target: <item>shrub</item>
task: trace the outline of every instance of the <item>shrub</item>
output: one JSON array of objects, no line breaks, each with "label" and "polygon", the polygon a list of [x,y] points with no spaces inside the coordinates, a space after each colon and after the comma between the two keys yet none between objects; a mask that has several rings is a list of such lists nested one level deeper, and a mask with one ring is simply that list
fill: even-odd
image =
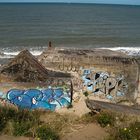
[{"label": "shrub", "polygon": [[[39,127],[37,126],[41,124],[40,118],[40,114],[41,116],[42,112],[37,110],[35,111],[19,109],[17,110],[13,108],[7,107],[0,107],[0,132],[6,134],[10,131],[10,133],[11,133],[16,136],[23,136],[27,135],[31,136],[31,132],[29,130],[32,128],[37,128],[35,127]],[[9,126],[10,123],[10,128]]]},{"label": "shrub", "polygon": [[5,117],[4,119],[1,115],[0,117],[0,132],[4,129],[6,125],[6,122]]},{"label": "shrub", "polygon": [[140,140],[140,122],[135,122],[131,123],[128,127],[118,128],[113,128],[111,129],[109,138],[106,139],[109,140]]},{"label": "shrub", "polygon": [[6,107],[0,107],[0,116],[5,118],[6,120],[10,119],[14,117],[16,113],[16,110],[12,108]]},{"label": "shrub", "polygon": [[56,132],[55,132],[50,128],[44,125],[44,126],[39,127],[37,130],[36,135],[37,133],[37,138],[40,138],[42,140],[59,140],[59,137]]},{"label": "shrub", "polygon": [[97,121],[102,127],[106,127],[108,125],[113,125],[113,124],[115,120],[114,116],[110,113],[106,112],[103,112],[97,116]]},{"label": "shrub", "polygon": [[31,138],[34,134],[33,133],[35,132],[31,132],[31,130],[36,128],[37,127],[41,124],[40,117],[39,119],[41,112],[40,113],[36,110],[37,111],[23,110],[19,110],[16,115],[17,117],[13,119],[13,129],[14,127],[13,135],[18,136],[31,136]]},{"label": "shrub", "polygon": [[130,129],[125,128],[123,129],[119,129],[118,136],[117,135],[118,139],[125,140],[132,140],[133,138],[132,133],[128,130]]},{"label": "shrub", "polygon": [[[14,112],[12,111],[14,110],[6,107],[0,107],[0,132],[5,128],[7,123],[8,119],[10,119],[12,114],[11,112]],[[13,113],[13,114],[14,114],[15,113]]]},{"label": "shrub", "polygon": [[15,117],[13,117],[14,121],[20,122],[23,121],[29,121],[34,122],[38,120],[39,120],[39,118],[40,114],[36,111],[27,110],[23,109],[19,109],[16,113]]},{"label": "shrub", "polygon": [[87,97],[89,94],[86,90],[83,94]]},{"label": "shrub", "polygon": [[139,140],[140,138],[140,122],[135,122],[131,124],[129,125],[131,126],[124,128],[120,128],[118,132],[116,133],[115,138],[115,139],[122,140]]},{"label": "shrub", "polygon": [[96,115],[91,112],[88,113],[83,115],[79,120],[79,122],[86,123],[92,123],[96,121]]},{"label": "shrub", "polygon": [[31,127],[31,123],[29,122],[13,122],[13,129],[14,127],[13,135],[16,136],[25,136],[29,135],[29,130]]}]

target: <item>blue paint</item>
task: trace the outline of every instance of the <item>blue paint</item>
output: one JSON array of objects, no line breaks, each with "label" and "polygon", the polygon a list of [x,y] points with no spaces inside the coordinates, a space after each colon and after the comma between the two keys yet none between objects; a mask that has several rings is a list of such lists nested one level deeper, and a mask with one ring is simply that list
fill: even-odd
[{"label": "blue paint", "polygon": [[42,90],[43,96],[42,101],[49,101],[53,99],[53,89],[44,89],[46,90]]},{"label": "blue paint", "polygon": [[66,107],[71,104],[66,100],[66,99],[62,97],[59,101],[62,107]]},{"label": "blue paint", "polygon": [[0,93],[0,99],[3,95],[3,92],[1,90]]},{"label": "blue paint", "polygon": [[[83,81],[83,87],[85,91],[91,92],[95,94],[107,94],[106,97],[107,99],[111,100],[115,97],[111,96],[111,91],[110,93],[109,87],[106,83],[109,78],[111,78],[115,80],[116,80],[116,82],[120,81],[117,79],[121,79],[123,82],[124,78],[125,77],[121,77],[123,76],[117,78],[112,76],[112,77],[110,76],[108,72],[98,71],[97,72],[93,69],[94,70],[90,69],[81,69],[83,73],[82,72],[82,77],[81,77]],[[116,92],[117,91],[113,91],[117,93],[114,93],[117,95],[115,96],[124,96],[125,94],[124,95],[124,90],[119,91],[119,90]],[[109,84],[113,85],[112,84],[112,79],[110,82],[109,80]],[[127,85],[125,84],[124,83],[123,87],[125,86],[126,89],[127,87]],[[120,86],[119,88],[121,89]]]},{"label": "blue paint", "polygon": [[84,85],[86,85],[92,80],[87,79],[85,74],[83,77],[82,75],[82,80],[84,81]]},{"label": "blue paint", "polygon": [[91,91],[92,93],[93,89],[93,85],[89,86],[87,86],[88,91]]},{"label": "blue paint", "polygon": [[119,91],[118,90],[116,95],[119,96],[124,96],[124,93]]},{"label": "blue paint", "polygon": [[16,98],[16,97],[21,95],[25,92],[23,91],[25,90],[13,89],[7,92],[7,99],[12,100]]},{"label": "blue paint", "polygon": [[63,90],[61,89],[55,89],[54,92],[54,98],[58,98],[62,96],[63,94]]},{"label": "blue paint", "polygon": [[60,109],[62,107],[60,103],[58,102],[60,101],[54,100],[49,103],[55,105],[56,105],[55,109]]},{"label": "blue paint", "polygon": [[83,73],[83,75],[87,75],[91,73],[91,70],[87,69],[85,69]]},{"label": "blue paint", "polygon": [[30,89],[28,90],[27,90],[23,93],[26,95],[32,98],[34,98],[34,97],[38,100],[40,100],[43,96],[42,92],[40,90],[36,89]]},{"label": "blue paint", "polygon": [[51,104],[47,102],[40,101],[39,100],[36,104],[32,105],[32,109],[37,109],[38,108],[45,109],[53,111],[55,110],[56,106],[55,104]]},{"label": "blue paint", "polygon": [[14,104],[22,108],[31,108],[32,103],[32,99],[28,96],[26,95],[22,95],[20,96],[19,96],[11,100],[10,101]]},{"label": "blue paint", "polygon": [[64,92],[62,88],[50,89],[51,88],[42,90],[35,89],[23,90],[13,89],[7,92],[7,99],[12,103],[16,105],[21,108],[35,109],[40,108],[49,110],[54,111],[54,110],[59,108],[68,106],[71,102],[71,94]]},{"label": "blue paint", "polygon": [[112,100],[114,98],[110,95],[107,95],[106,97],[107,99]]}]

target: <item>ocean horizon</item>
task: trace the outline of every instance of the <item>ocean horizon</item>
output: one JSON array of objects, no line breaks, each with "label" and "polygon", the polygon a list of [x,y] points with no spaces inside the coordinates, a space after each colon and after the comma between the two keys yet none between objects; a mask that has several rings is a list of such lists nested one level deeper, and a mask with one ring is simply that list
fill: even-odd
[{"label": "ocean horizon", "polygon": [[0,4],[61,4],[59,5],[64,4],[74,4],[89,5],[110,5],[117,6],[119,5],[122,6],[120,5],[125,6],[140,6],[139,4],[119,4],[105,3],[95,3],[81,2],[0,2]]},{"label": "ocean horizon", "polygon": [[56,47],[82,48],[114,48],[115,51],[119,48],[126,48],[130,50],[133,48],[138,51],[140,50],[140,6],[136,5],[122,5],[104,4],[74,3],[0,3],[0,53],[5,55],[0,57],[10,57],[6,55],[15,55],[20,51],[24,49],[28,49],[35,54],[40,54],[43,50],[47,48],[49,40]]}]

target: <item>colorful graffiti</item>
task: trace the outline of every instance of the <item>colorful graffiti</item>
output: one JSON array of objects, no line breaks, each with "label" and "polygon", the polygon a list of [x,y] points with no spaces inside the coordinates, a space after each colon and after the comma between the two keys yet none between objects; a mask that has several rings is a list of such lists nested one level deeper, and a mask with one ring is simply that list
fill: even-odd
[{"label": "colorful graffiti", "polygon": [[21,108],[33,109],[37,109],[40,108],[49,110],[53,111],[60,108],[69,106],[71,102],[71,92],[69,90],[65,90],[61,88],[50,88],[41,90],[37,89],[31,89],[27,90],[11,89],[11,90],[7,92],[7,100],[15,105],[16,105]]},{"label": "colorful graffiti", "polygon": [[114,75],[110,75],[108,72],[98,71],[93,68],[94,69],[86,69],[82,70],[82,74],[83,86],[84,91],[87,91],[93,93],[97,95],[101,95],[101,94],[105,95],[106,98],[111,100],[115,97],[120,96],[118,97],[123,96],[124,96],[127,91],[127,83],[126,83],[123,75],[117,76],[117,77]]}]

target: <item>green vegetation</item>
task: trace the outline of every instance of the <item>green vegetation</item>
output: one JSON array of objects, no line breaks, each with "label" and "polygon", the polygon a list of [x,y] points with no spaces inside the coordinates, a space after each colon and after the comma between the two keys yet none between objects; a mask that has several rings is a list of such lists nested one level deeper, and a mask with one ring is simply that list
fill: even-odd
[{"label": "green vegetation", "polygon": [[108,139],[109,140],[140,140],[140,122],[136,122],[138,121],[132,123],[127,127],[123,127],[119,128],[119,127],[115,129],[112,131],[111,130],[111,134]]},{"label": "green vegetation", "polygon": [[94,114],[90,112],[91,113],[88,113],[82,116],[79,121],[83,123],[94,123],[96,121],[96,117],[95,114]]},{"label": "green vegetation", "polygon": [[103,127],[105,127],[109,125],[113,125],[115,120],[114,116],[110,113],[108,112],[103,112],[97,116],[97,120],[99,124]]},{"label": "green vegetation", "polygon": [[42,140],[59,140],[59,137],[57,133],[55,132],[50,128],[44,125],[45,126],[42,126],[38,128],[36,133],[38,138],[40,138]]},{"label": "green vegetation", "polygon": [[6,125],[6,121],[4,117],[3,118],[3,114],[1,115],[0,116],[0,131],[4,130],[3,129]]},{"label": "green vegetation", "polygon": [[106,111],[102,111],[101,113],[97,114],[89,113],[82,116],[82,118],[80,118],[80,121],[84,123],[96,123],[100,124],[101,127],[106,127],[106,129],[109,133],[109,136],[104,140],[140,140],[140,117],[138,116],[134,116],[128,115],[117,113]]},{"label": "green vegetation", "polygon": [[70,132],[74,125],[80,122],[76,121],[80,118],[74,115],[66,114],[61,115],[55,112],[52,112],[44,110],[32,110],[20,109],[8,107],[0,107],[0,134],[2,135],[21,136],[30,137],[35,139],[44,140],[59,140],[61,136],[65,135],[65,133]]},{"label": "green vegetation", "polygon": [[90,113],[86,114],[81,117],[78,117],[71,114],[65,114],[61,115],[55,112],[46,111],[40,110],[31,110],[33,111],[22,109],[18,109],[7,107],[0,107],[0,133],[1,135],[5,134],[6,135],[21,136],[30,137],[35,139],[44,140],[58,140],[67,133],[72,131],[70,130],[78,130],[80,125],[92,123],[96,123],[100,124],[100,126],[104,128],[104,126],[109,133],[110,136],[105,140],[140,140],[140,118],[135,116],[131,116],[107,111],[103,111],[98,114]]},{"label": "green vegetation", "polygon": [[105,112],[98,113],[100,114],[96,114],[89,112],[91,113],[86,114],[83,116],[82,117],[80,120],[86,123],[95,123],[96,122],[100,124],[102,128],[103,127],[106,127],[108,125],[113,125],[115,120],[114,115],[112,115],[112,113],[104,111]]},{"label": "green vegetation", "polygon": [[29,137],[38,138],[41,140],[59,140],[59,138],[57,134],[57,132],[53,131],[50,127],[46,127],[47,125],[45,124],[44,126],[44,121],[43,123],[40,119],[40,117],[43,113],[44,115],[44,111],[38,110],[31,111],[23,109],[18,109],[18,110],[13,108],[7,107],[0,107],[0,133],[3,134],[11,135],[16,136],[24,136]]},{"label": "green vegetation", "polygon": [[26,122],[20,121],[22,122],[13,122],[13,129],[14,127],[13,131],[13,135],[16,136],[32,136],[32,132],[31,134],[29,130],[32,126],[31,124],[28,120],[27,122],[25,121]]},{"label": "green vegetation", "polygon": [[86,90],[83,94],[87,97],[89,94]]}]

